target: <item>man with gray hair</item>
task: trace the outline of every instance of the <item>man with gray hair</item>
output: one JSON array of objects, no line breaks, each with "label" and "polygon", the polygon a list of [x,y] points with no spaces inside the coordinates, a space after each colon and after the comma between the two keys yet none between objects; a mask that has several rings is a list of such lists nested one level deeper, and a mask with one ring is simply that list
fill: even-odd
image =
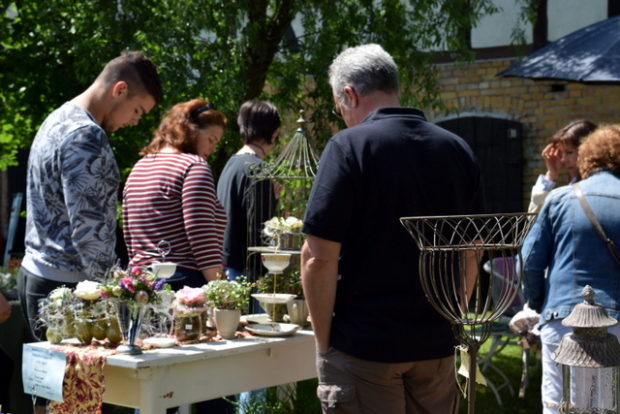
[{"label": "man with gray hair", "polygon": [[391,56],[379,45],[369,44],[347,49],[332,62],[329,75],[337,113],[348,127],[331,138],[323,153],[306,211],[303,230],[308,236],[302,250],[302,281],[312,320],[317,344],[318,392],[324,413],[457,413],[458,395],[454,372],[454,339],[449,322],[438,314],[424,297],[418,274],[419,250],[398,219],[404,216],[455,215],[480,213],[482,209],[480,170],[470,148],[461,138],[427,121],[420,110],[399,106],[398,70]]}]

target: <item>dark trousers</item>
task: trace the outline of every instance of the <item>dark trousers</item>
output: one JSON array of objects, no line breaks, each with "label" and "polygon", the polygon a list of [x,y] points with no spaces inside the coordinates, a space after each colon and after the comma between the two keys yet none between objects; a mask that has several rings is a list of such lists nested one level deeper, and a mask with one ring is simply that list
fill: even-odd
[{"label": "dark trousers", "polygon": [[10,412],[11,407],[10,406],[9,393],[10,395],[10,382],[12,374],[14,369],[13,364],[13,360],[6,354],[2,348],[0,348],[0,404],[2,407],[2,412]]},{"label": "dark trousers", "polygon": [[22,267],[20,270],[18,280],[18,294],[24,319],[31,336],[32,341],[45,341],[45,326],[38,322],[38,311],[39,303],[42,299],[46,298],[49,293],[56,288],[63,286],[73,289],[78,283],[59,282],[42,278],[31,273]]}]

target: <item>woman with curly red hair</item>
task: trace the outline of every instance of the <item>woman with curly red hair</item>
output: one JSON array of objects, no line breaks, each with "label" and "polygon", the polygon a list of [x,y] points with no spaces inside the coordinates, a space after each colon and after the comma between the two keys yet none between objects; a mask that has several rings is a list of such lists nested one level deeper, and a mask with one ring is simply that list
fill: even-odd
[{"label": "woman with curly red hair", "polygon": [[162,120],[151,141],[141,152],[142,157],[133,168],[127,180],[123,193],[123,230],[131,265],[147,265],[160,260],[160,242],[166,241],[170,249],[165,261],[177,263],[177,272],[170,280],[174,288],[178,289],[183,285],[199,287],[216,278],[221,266],[223,235],[226,225],[226,214],[217,198],[212,173],[206,158],[213,153],[224,132],[227,121],[226,117],[206,101],[197,99],[174,105]]}]

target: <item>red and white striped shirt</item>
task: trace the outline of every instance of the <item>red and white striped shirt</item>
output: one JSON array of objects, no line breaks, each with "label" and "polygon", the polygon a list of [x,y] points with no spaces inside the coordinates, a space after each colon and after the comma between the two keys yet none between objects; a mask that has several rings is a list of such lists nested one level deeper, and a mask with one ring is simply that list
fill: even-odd
[{"label": "red and white striped shirt", "polygon": [[147,155],[137,162],[130,174],[124,187],[122,212],[123,218],[123,231],[131,264],[142,265],[161,260],[157,253],[157,244],[163,239],[170,243],[171,250],[165,259],[183,267],[196,270],[221,266],[223,236],[226,226],[226,214],[217,197],[212,174],[208,163],[197,155],[187,154],[160,153]]}]

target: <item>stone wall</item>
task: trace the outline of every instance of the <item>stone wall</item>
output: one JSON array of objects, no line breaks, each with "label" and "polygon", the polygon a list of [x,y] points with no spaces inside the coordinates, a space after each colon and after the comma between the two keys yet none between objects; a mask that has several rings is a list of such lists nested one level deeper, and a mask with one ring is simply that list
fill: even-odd
[{"label": "stone wall", "polygon": [[467,65],[450,63],[437,64],[437,68],[441,89],[441,95],[447,110],[426,110],[428,118],[433,121],[439,121],[448,117],[474,115],[506,118],[521,122],[524,130],[523,151],[524,162],[523,173],[524,186],[523,190],[524,208],[526,208],[531,188],[538,174],[543,173],[545,169],[540,153],[550,137],[560,128],[570,121],[582,118],[586,118],[598,123],[611,123],[620,122],[620,85],[585,84],[550,80],[540,81],[518,78],[502,78],[495,75],[513,63],[515,59],[500,59],[473,62]]}]

